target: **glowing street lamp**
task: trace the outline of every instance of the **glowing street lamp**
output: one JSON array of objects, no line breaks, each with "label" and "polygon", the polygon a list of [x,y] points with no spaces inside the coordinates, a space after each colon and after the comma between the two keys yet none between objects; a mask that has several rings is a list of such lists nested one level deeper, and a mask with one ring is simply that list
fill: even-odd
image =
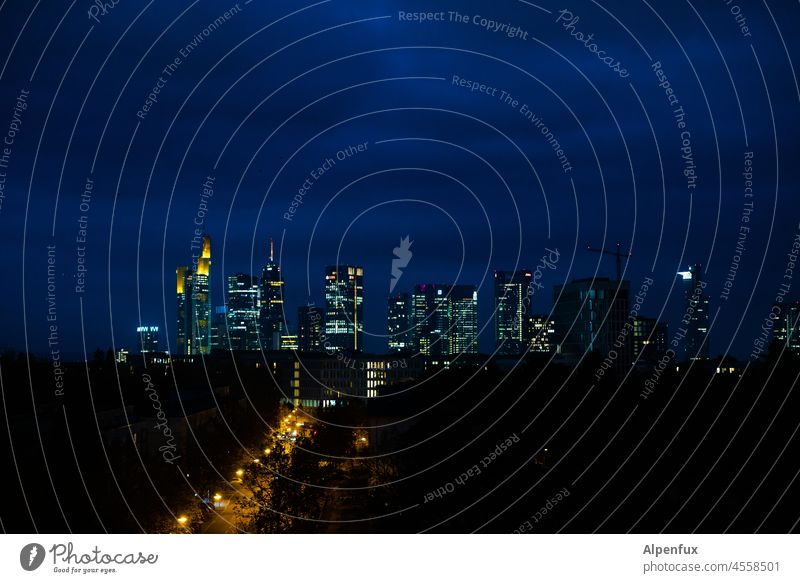
[{"label": "glowing street lamp", "polygon": [[239,469],[236,471],[236,475],[239,477],[241,477],[243,475],[244,471],[245,470]]},{"label": "glowing street lamp", "polygon": [[177,522],[182,525],[185,525],[188,520],[189,519],[185,516],[181,516],[177,518]]}]

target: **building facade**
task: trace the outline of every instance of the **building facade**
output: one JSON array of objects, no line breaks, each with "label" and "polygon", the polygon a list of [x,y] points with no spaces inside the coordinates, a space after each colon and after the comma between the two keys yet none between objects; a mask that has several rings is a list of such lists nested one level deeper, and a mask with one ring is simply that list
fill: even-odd
[{"label": "building facade", "polygon": [[420,284],[415,287],[411,302],[411,312],[412,323],[410,341],[411,349],[427,356],[441,356],[459,354],[477,354],[477,292],[474,285],[458,285]]},{"label": "building facade", "polygon": [[325,299],[326,303],[325,320],[325,335],[328,343],[325,347],[332,352],[358,352],[362,350],[363,340],[363,267],[348,265],[326,266],[325,275]]},{"label": "building facade", "polygon": [[556,351],[556,341],[555,336],[556,332],[554,320],[546,315],[536,314],[528,316],[528,325],[530,332],[530,352],[539,353],[551,353]]},{"label": "building facade", "polygon": [[709,360],[710,350],[708,334],[709,328],[709,299],[705,292],[705,282],[701,264],[695,264],[686,271],[678,273],[682,280],[683,285],[684,303],[685,308],[681,323],[685,333],[685,340],[683,345],[682,360],[686,361],[695,360]]},{"label": "building facade", "polygon": [[227,332],[229,348],[233,350],[258,350],[260,340],[259,319],[260,315],[259,300],[259,282],[256,276],[241,273],[228,276],[227,281]]},{"label": "building facade", "polygon": [[515,355],[524,353],[531,344],[530,318],[525,300],[532,281],[532,273],[526,270],[521,271],[495,271],[494,275],[495,339],[497,354],[504,355]]},{"label": "building facade", "polygon": [[261,347],[265,350],[276,350],[280,349],[281,336],[287,333],[284,321],[284,283],[280,267],[274,260],[274,245],[270,239],[269,258],[262,271],[260,301],[260,319]]},{"label": "building facade", "polygon": [[211,256],[211,240],[209,236],[204,235],[199,246],[200,252],[195,257],[196,263],[193,269],[187,266],[178,267],[176,271],[177,311],[177,354],[191,355],[198,354],[208,354],[211,347],[211,322],[212,314],[211,305],[210,278]]},{"label": "building facade", "polygon": [[[571,283],[555,286],[553,317],[558,352],[568,357],[576,359],[587,353],[597,351],[605,358],[612,350],[616,352],[615,366],[622,367],[629,365],[632,349],[630,345],[631,335],[620,334],[629,314],[629,284],[628,280],[614,281],[604,278],[574,279]],[[621,338],[624,344],[621,348],[613,345]]]},{"label": "building facade", "polygon": [[137,329],[137,337],[139,350],[141,354],[159,352],[159,328],[156,326],[139,326]]},{"label": "building facade", "polygon": [[411,295],[407,293],[400,293],[389,297],[388,302],[388,315],[387,319],[388,337],[388,350],[392,353],[398,353],[407,352],[413,350],[412,345],[412,306]]},{"label": "building facade", "polygon": [[322,310],[316,306],[312,305],[298,307],[298,318],[297,339],[298,349],[302,352],[318,353],[322,351],[322,337],[324,333],[324,315]]}]

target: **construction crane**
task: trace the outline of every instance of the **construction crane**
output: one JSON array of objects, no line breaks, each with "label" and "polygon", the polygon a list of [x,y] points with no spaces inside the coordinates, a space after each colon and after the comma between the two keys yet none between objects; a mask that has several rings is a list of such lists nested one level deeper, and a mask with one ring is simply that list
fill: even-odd
[{"label": "construction crane", "polygon": [[621,250],[621,243],[617,243],[615,251],[603,248],[594,248],[590,245],[587,244],[587,251],[615,256],[616,260],[616,281],[620,281],[621,275],[621,260],[623,257],[628,258],[632,257],[632,252],[623,253]]}]

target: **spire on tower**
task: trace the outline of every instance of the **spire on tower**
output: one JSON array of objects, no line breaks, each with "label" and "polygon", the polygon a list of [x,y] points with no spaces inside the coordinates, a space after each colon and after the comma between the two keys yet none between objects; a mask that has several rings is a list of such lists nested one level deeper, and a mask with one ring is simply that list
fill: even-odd
[{"label": "spire on tower", "polygon": [[274,246],[272,237],[270,237],[270,252],[269,256],[270,262],[273,262],[274,260]]}]

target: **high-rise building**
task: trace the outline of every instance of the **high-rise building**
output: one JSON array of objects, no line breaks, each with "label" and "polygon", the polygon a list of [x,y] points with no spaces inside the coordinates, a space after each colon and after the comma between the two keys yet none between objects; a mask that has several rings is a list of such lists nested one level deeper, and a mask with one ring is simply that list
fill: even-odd
[{"label": "high-rise building", "polygon": [[412,307],[411,296],[407,293],[401,293],[390,296],[388,300],[388,346],[389,352],[406,352],[412,350]]},{"label": "high-rise building", "polygon": [[192,310],[191,303],[191,273],[187,265],[176,268],[177,314],[177,337],[176,350],[177,354],[191,354],[191,323],[190,314]]},{"label": "high-rise building", "polygon": [[638,316],[633,322],[632,355],[634,359],[638,358],[640,362],[650,363],[656,361],[667,352],[668,346],[668,326],[666,322],[659,322],[654,318]]},{"label": "high-rise building", "polygon": [[556,346],[555,333],[556,333],[554,321],[546,315],[541,315],[533,314],[528,317],[528,327],[530,331],[530,352],[541,353],[550,353],[555,351]]},{"label": "high-rise building", "polygon": [[211,238],[205,234],[202,238],[201,251],[197,257],[196,265],[194,269],[184,266],[176,268],[177,314],[177,354],[206,354],[210,351],[211,343],[211,296],[209,282],[209,277],[211,261]]},{"label": "high-rise building", "polygon": [[227,306],[215,306],[211,324],[211,350],[226,350],[230,349],[230,345],[227,332]]},{"label": "high-rise building", "polygon": [[283,334],[281,338],[280,350],[288,351],[289,350],[299,350],[299,346],[298,337],[296,334]]},{"label": "high-rise building", "polygon": [[241,273],[227,277],[227,333],[231,350],[259,350],[259,294],[258,277]]},{"label": "high-rise building", "polygon": [[191,354],[206,354],[210,353],[211,327],[211,303],[210,280],[211,252],[211,238],[207,235],[203,235],[202,249],[193,278],[191,289],[192,307],[191,315],[192,319],[192,339]]},{"label": "high-rise building", "polygon": [[531,271],[494,271],[495,324],[495,337],[497,353],[503,355],[512,355],[524,353],[531,344],[530,318],[525,300],[526,296],[531,285],[532,275]]},{"label": "high-rise building", "polygon": [[324,319],[322,310],[313,305],[306,305],[298,308],[298,328],[297,341],[298,349],[303,352],[320,352],[322,349],[322,339],[324,327]]},{"label": "high-rise building", "polygon": [[478,327],[477,322],[477,291],[474,285],[456,285],[450,287],[448,291],[449,299],[449,314],[450,354],[477,354]]},{"label": "high-rise building", "polygon": [[426,355],[452,355],[464,353],[477,353],[477,292],[475,286],[467,285],[454,285],[420,284],[415,287],[411,302],[412,330],[410,342],[412,349]]},{"label": "high-rise building", "polygon": [[[612,281],[607,278],[585,278],[554,287],[554,305],[553,314],[558,352],[572,358],[579,358],[585,353],[597,351],[605,358],[613,351],[618,355],[614,360],[616,367],[623,368],[630,364],[631,346],[630,335],[620,334],[629,314],[629,284],[628,280]],[[618,341],[622,342],[622,346],[614,346]]]},{"label": "high-rise building", "polygon": [[793,301],[782,306],[782,316],[775,324],[775,338],[781,347],[785,346],[787,350],[797,355],[800,355],[800,301]]},{"label": "high-rise building", "polygon": [[159,328],[156,326],[139,326],[137,329],[138,346],[141,354],[158,352],[159,348]]},{"label": "high-rise building", "polygon": [[424,355],[444,355],[449,354],[449,339],[446,334],[449,329],[446,305],[442,305],[446,297],[441,286],[434,284],[419,284],[415,286],[411,301],[411,315],[412,321],[410,342],[412,350],[416,351]]},{"label": "high-rise building", "polygon": [[280,350],[280,336],[286,333],[284,318],[284,283],[280,267],[274,260],[274,247],[272,239],[270,239],[269,258],[262,271],[261,285],[260,314],[261,347],[265,350]]},{"label": "high-rise building", "polygon": [[695,264],[686,271],[677,273],[682,278],[684,295],[684,314],[681,324],[686,331],[683,349],[683,360],[709,360],[710,350],[708,334],[709,324],[709,300],[704,290],[705,286],[701,264]]},{"label": "high-rise building", "polygon": [[342,265],[326,267],[325,286],[326,311],[325,316],[325,335],[329,340],[329,349],[334,351],[357,352],[362,350],[363,328],[363,268],[358,266]]}]

